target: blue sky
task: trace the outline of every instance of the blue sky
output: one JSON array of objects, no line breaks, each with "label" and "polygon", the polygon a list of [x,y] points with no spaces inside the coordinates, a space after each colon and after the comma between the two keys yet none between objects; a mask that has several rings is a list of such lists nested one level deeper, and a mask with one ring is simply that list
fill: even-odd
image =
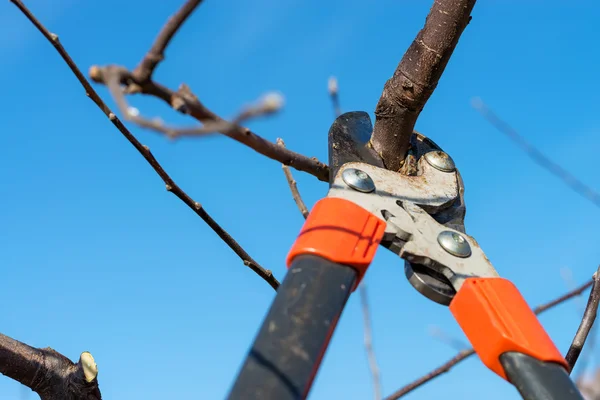
[{"label": "blue sky", "polygon": [[[201,220],[169,193],[154,172],[96,108],[52,48],[7,0],[0,5],[0,65],[2,124],[0,139],[0,236],[0,252],[5,284],[0,292],[0,331],[37,347],[51,346],[76,361],[81,351],[90,350],[99,365],[101,389],[106,399],[219,399],[225,396],[275,292],[250,272]],[[480,1],[439,86],[418,120],[417,129],[432,138],[454,157],[466,183],[467,229],[479,242],[500,273],[516,283],[532,306],[557,296],[574,285],[560,274],[567,269],[578,284],[592,276],[600,258],[596,237],[600,211],[537,166],[471,108],[470,99],[477,95],[539,148],[593,187],[600,188],[597,172],[597,149],[600,144],[600,82],[597,78],[597,1]],[[227,118],[264,92],[276,89],[286,95],[286,109],[276,117],[250,123],[250,127],[270,141],[282,136],[289,148],[327,161],[327,131],[333,119],[326,88],[329,75],[338,76],[343,110],[373,110],[385,82],[422,25],[432,2],[379,0],[367,6],[364,1],[232,0],[203,4],[174,41],[155,78],[173,88],[185,81],[212,110]],[[303,221],[293,202],[279,164],[221,136],[172,142],[135,126],[131,129],[183,187],[259,261],[281,278],[285,275],[284,259]],[[381,250],[367,275],[372,313],[375,346],[386,395],[452,357],[456,350],[431,336],[430,326],[438,326],[451,337],[464,337],[447,309],[428,301],[410,287],[403,275],[403,262]],[[105,1],[60,0],[53,2],[30,0],[25,3],[56,33],[84,71],[94,64],[118,63],[133,68],[179,2]],[[312,399],[372,399],[359,304],[357,294],[348,303],[312,391]],[[406,397],[411,400],[430,399],[443,395],[459,399],[518,399],[513,388],[472,359]],[[560,306],[540,319],[564,353],[576,329],[585,298]],[[131,100],[145,115],[160,115],[170,123],[190,123],[154,99],[136,98]],[[294,174],[309,206],[325,194],[328,187],[309,175]],[[2,399],[22,400],[21,385],[1,377],[0,392]]]}]

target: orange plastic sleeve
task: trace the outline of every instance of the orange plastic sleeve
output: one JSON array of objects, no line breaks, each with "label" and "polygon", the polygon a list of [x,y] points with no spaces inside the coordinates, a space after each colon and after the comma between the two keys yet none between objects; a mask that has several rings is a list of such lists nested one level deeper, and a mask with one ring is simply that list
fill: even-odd
[{"label": "orange plastic sleeve", "polygon": [[383,237],[386,226],[386,222],[363,208],[347,200],[339,198],[324,198],[317,202],[310,213],[287,257],[286,263],[289,269],[295,257],[305,254],[317,255],[333,262],[349,266],[355,269],[358,275],[357,285],[365,274],[374,257],[379,244]]},{"label": "orange plastic sleeve", "polygon": [[513,283],[503,278],[468,278],[455,296],[450,306],[450,310],[484,364],[497,374],[506,379],[506,375],[500,361],[500,356],[506,352],[519,352],[545,362],[552,362],[560,364],[569,370],[569,366],[527,303]]}]

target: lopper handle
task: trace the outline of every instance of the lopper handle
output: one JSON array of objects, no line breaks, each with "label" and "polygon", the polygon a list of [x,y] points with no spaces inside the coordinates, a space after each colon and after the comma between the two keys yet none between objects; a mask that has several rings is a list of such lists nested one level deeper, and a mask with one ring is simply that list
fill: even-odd
[{"label": "lopper handle", "polygon": [[315,204],[287,257],[288,271],[229,395],[228,400],[294,400],[306,398],[349,295],[353,291],[371,263],[385,230],[385,222],[357,205],[344,199],[324,198]]},{"label": "lopper handle", "polygon": [[508,379],[515,387],[519,392],[524,400],[585,400],[581,394],[565,368],[561,365],[550,362],[544,362],[522,353],[512,352],[508,352],[500,355],[500,360]]},{"label": "lopper handle", "polygon": [[517,288],[508,280],[501,278],[467,278],[450,304],[450,310],[473,346],[475,351],[486,366],[515,386],[525,400],[584,400],[569,375],[569,366]]},{"label": "lopper handle", "polygon": [[249,352],[227,400],[297,400],[306,398],[336,325],[356,280],[356,270],[313,255],[303,255],[295,258],[278,291],[274,301]]}]

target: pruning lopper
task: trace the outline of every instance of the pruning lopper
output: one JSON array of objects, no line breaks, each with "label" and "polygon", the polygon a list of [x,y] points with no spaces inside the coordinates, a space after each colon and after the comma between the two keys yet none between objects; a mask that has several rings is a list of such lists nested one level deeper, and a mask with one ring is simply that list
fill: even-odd
[{"label": "pruning lopper", "polygon": [[431,140],[418,133],[412,134],[410,150],[401,173],[386,170],[380,157],[368,144],[373,129],[368,113],[351,111],[337,118],[329,130],[330,187],[327,196],[315,204],[287,257],[288,272],[262,325],[229,395],[228,400],[286,400],[306,398],[349,295],[356,289],[381,245],[403,258],[406,277],[412,286],[430,300],[448,306],[483,363],[496,374],[513,384],[525,400],[584,400],[569,375],[569,366],[552,341],[516,287],[508,280],[500,277],[476,241],[464,232],[465,211],[463,182],[453,160]]}]

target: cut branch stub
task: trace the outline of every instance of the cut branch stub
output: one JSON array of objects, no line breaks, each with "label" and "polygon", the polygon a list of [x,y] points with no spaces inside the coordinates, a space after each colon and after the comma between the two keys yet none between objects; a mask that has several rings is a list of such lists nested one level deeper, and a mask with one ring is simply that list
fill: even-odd
[{"label": "cut branch stub", "polygon": [[102,400],[97,379],[98,369],[92,355],[88,352],[81,353],[79,363],[74,363],[65,356],[50,348],[35,348],[4,335],[0,334],[0,373],[19,382],[38,394],[42,400]]}]

